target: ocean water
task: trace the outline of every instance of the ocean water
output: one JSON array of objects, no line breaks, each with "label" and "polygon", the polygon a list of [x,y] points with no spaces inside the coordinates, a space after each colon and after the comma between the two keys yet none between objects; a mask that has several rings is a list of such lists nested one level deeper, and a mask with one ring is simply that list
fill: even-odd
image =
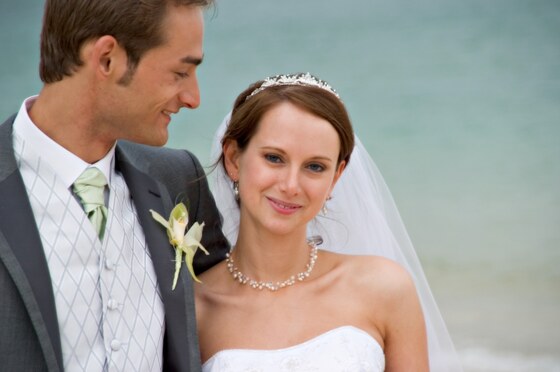
[{"label": "ocean water", "polygon": [[[168,146],[191,149],[208,165],[212,135],[238,93],[255,80],[281,72],[310,71],[330,82],[338,91],[348,107],[357,132],[382,171],[398,205],[463,362],[466,371],[560,371],[560,204],[560,2],[551,0],[435,0],[413,1],[347,0],[267,1],[257,0],[218,0],[217,7],[206,15],[205,60],[199,71],[202,99],[201,108],[175,116]],[[22,99],[40,90],[37,68],[42,3],[29,0],[0,2],[0,117],[6,117],[18,109]]]}]

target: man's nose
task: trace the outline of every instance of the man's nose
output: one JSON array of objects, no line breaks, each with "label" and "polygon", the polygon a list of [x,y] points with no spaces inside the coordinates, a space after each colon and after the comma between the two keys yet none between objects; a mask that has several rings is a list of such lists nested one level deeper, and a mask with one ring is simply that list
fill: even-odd
[{"label": "man's nose", "polygon": [[188,108],[193,109],[197,108],[200,104],[200,92],[197,78],[194,75],[185,81],[185,85],[179,94],[179,99],[183,106]]}]

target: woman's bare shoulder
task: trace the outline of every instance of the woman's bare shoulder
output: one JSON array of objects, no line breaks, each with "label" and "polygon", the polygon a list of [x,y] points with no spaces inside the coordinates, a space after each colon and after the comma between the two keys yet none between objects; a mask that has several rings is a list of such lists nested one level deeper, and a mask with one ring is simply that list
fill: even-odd
[{"label": "woman's bare shoulder", "polygon": [[340,276],[343,281],[365,294],[369,293],[377,299],[381,296],[387,299],[416,291],[411,277],[405,268],[395,261],[380,256],[360,255],[349,255],[334,253],[327,253],[327,257],[334,262],[336,267],[340,269]]},{"label": "woman's bare shoulder", "polygon": [[369,255],[350,255],[325,251],[322,251],[322,255],[326,256],[326,259],[333,262],[347,270],[356,271],[363,275],[375,275],[379,274],[395,276],[408,276],[407,271],[398,263],[390,259],[381,256]]}]

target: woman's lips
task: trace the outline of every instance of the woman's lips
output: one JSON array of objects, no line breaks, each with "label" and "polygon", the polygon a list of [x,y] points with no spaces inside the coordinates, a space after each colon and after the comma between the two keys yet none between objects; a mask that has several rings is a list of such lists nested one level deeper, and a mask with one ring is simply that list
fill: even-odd
[{"label": "woman's lips", "polygon": [[301,208],[301,205],[290,203],[284,202],[275,198],[267,197],[268,200],[273,208],[278,212],[286,215],[294,213]]}]

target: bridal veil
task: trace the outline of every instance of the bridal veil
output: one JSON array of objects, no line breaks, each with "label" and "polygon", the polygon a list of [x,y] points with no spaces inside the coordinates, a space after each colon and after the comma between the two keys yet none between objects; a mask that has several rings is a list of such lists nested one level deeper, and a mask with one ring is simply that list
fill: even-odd
[{"label": "bridal veil", "polygon": [[[357,137],[356,143],[349,163],[335,187],[332,194],[332,199],[327,202],[328,215],[318,215],[308,226],[308,236],[320,235],[324,241],[319,248],[326,250],[344,254],[373,255],[382,256],[397,262],[407,269],[415,283],[422,307],[427,329],[430,366],[431,372],[453,372],[462,371],[458,357],[447,329],[431,291],[419,260],[402,221],[391,194],[375,164]],[[232,184],[221,163],[212,174],[211,187],[218,207],[224,219],[223,227],[224,233],[232,245],[236,242],[239,222],[239,210],[233,194]],[[216,161],[221,153],[221,139],[229,122],[230,113],[224,120],[215,135],[212,147],[212,161]]]}]

